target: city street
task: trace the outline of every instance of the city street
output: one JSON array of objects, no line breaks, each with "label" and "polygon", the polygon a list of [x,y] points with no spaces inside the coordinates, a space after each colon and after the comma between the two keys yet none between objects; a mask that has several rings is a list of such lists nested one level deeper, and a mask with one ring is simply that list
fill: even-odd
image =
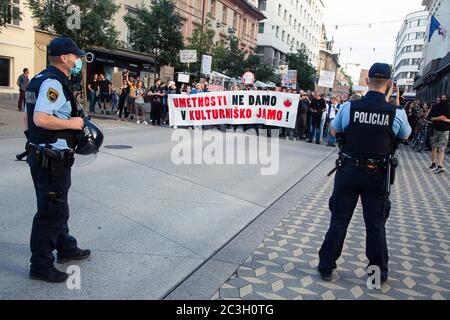
[{"label": "city street", "polygon": [[[106,139],[95,161],[87,165],[77,164],[72,169],[72,184],[69,201],[71,216],[69,225],[81,248],[92,249],[92,257],[77,264],[81,271],[81,289],[69,290],[65,284],[49,284],[28,279],[30,251],[29,241],[32,219],[36,209],[36,200],[27,163],[14,161],[16,153],[21,152],[25,141],[21,128],[21,114],[9,106],[0,106],[0,137],[0,201],[2,205],[0,223],[0,299],[306,299],[450,299],[450,213],[449,174],[437,175],[428,172],[429,153],[417,154],[402,145],[397,182],[393,189],[391,214],[388,223],[391,278],[381,290],[370,291],[365,285],[365,231],[360,207],[355,212],[338,269],[331,284],[322,282],[316,273],[317,253],[329,223],[328,199],[332,189],[333,178],[326,178],[327,172],[333,168],[336,155],[335,149],[299,142],[280,140],[280,171],[274,176],[261,176],[257,165],[175,165],[171,160],[171,151],[177,142],[170,140],[173,129],[140,125],[103,119],[98,121],[105,131]],[[121,145],[132,147],[127,149],[109,149]],[[60,270],[66,270],[68,265],[57,265]]]},{"label": "city street", "polygon": [[[29,170],[25,162],[14,162],[15,154],[23,149],[24,139],[19,131],[9,135],[2,130],[0,158],[2,171],[1,194],[2,209],[1,224],[0,255],[9,259],[1,259],[0,274],[1,283],[0,296],[4,298],[137,298],[156,299],[162,297],[226,243],[331,153],[330,148],[281,143],[280,173],[273,176],[261,176],[257,166],[206,166],[200,165],[178,166],[171,163],[170,152],[175,143],[170,141],[171,129],[119,123],[113,120],[100,122],[104,127],[106,138],[104,145],[131,145],[133,149],[117,150],[103,148],[94,162],[85,166],[73,168],[72,185],[69,201],[71,213],[70,226],[81,247],[93,249],[92,259],[81,263],[81,290],[69,290],[65,287],[32,282],[28,280],[29,240],[32,218],[35,212],[35,197]],[[13,130],[20,126],[20,113],[1,108],[3,118],[14,123]]]}]

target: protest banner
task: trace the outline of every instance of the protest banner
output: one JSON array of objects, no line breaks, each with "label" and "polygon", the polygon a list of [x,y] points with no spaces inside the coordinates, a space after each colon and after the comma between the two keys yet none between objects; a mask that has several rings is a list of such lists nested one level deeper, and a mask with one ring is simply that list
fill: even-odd
[{"label": "protest banner", "polygon": [[288,70],[288,72],[283,76],[282,81],[282,86],[285,86],[289,88],[296,89],[297,85],[297,70]]},{"label": "protest banner", "polygon": [[195,50],[180,50],[180,62],[183,63],[193,63],[197,62],[197,51]]},{"label": "protest banner", "polygon": [[190,81],[190,75],[188,74],[180,73],[179,72],[177,81],[181,83],[189,83]]},{"label": "protest banner", "polygon": [[250,72],[245,72],[242,76],[242,83],[246,85],[253,85],[255,78],[254,73]]},{"label": "protest banner", "polygon": [[122,72],[116,72],[112,74],[112,88],[115,89],[119,89],[121,88],[123,84],[123,80],[124,78]]},{"label": "protest banner", "polygon": [[209,86],[209,88],[208,86],[209,91],[223,91],[225,87],[225,78],[219,75],[212,75],[210,79]]},{"label": "protest banner", "polygon": [[223,124],[263,124],[280,127],[294,128],[296,123],[297,109],[300,97],[298,94],[293,94],[268,91],[224,91],[220,92],[209,92],[192,95],[168,95],[170,126],[214,125]]},{"label": "protest banner", "polygon": [[206,75],[210,75],[211,73],[212,60],[212,56],[208,55],[204,55],[202,56],[201,69],[201,74]]},{"label": "protest banner", "polygon": [[335,72],[331,71],[321,70],[320,73],[318,84],[318,86],[326,88],[333,88],[334,84],[335,76]]}]

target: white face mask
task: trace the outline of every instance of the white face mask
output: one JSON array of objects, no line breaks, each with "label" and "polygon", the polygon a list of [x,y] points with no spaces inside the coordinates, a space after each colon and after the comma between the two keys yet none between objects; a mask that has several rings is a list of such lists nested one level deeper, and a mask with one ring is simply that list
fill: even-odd
[{"label": "white face mask", "polygon": [[71,61],[67,56],[67,58],[69,61],[74,63],[74,66],[72,67],[70,67],[70,74],[71,74],[75,75],[80,73],[82,68],[82,60],[79,58],[74,61],[75,62]]}]

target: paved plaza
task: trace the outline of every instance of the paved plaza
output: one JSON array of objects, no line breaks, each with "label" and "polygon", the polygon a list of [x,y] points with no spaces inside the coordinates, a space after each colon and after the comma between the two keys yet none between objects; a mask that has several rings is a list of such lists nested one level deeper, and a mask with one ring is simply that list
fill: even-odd
[{"label": "paved plaza", "polygon": [[[131,149],[102,149],[95,161],[87,165],[74,165],[69,203],[71,211],[70,227],[81,247],[92,249],[92,257],[76,264],[81,269],[81,290],[69,290],[65,284],[54,285],[28,280],[30,230],[36,202],[27,163],[14,161],[15,154],[23,150],[22,114],[7,106],[0,106],[0,201],[2,205],[0,222],[0,299],[450,299],[450,215],[450,174],[435,175],[428,171],[429,154],[412,152],[406,145],[400,148],[400,167],[391,198],[392,208],[387,226],[390,255],[390,279],[380,290],[369,290],[366,285],[365,229],[360,206],[356,209],[346,240],[343,253],[331,283],[322,282],[317,274],[318,252],[329,224],[328,201],[334,181],[325,175],[334,166],[336,149],[299,142],[280,140],[280,170],[275,176],[260,176],[258,166],[243,165],[174,165],[169,157],[176,142],[171,140],[172,128],[147,126],[107,119],[97,119],[107,135],[104,146],[129,145]],[[59,269],[64,270],[69,266],[56,264]]]}]

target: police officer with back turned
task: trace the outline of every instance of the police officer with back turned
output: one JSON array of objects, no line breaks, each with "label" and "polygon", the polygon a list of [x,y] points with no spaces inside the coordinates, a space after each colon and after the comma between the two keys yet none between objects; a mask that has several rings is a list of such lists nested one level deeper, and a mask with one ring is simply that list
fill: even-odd
[{"label": "police officer with back turned", "polygon": [[74,162],[75,135],[81,133],[85,123],[84,119],[78,116],[77,102],[69,86],[69,76],[80,73],[82,64],[81,57],[85,55],[70,38],[56,38],[49,44],[50,66],[33,78],[30,82],[26,92],[27,123],[28,127],[27,137],[29,144],[27,161],[29,165],[35,189],[37,200],[37,212],[33,221],[30,243],[32,255],[31,259],[30,274],[31,279],[57,283],[66,281],[68,277],[67,273],[57,270],[54,266],[53,250],[57,250],[57,263],[64,263],[74,260],[81,260],[90,257],[90,250],[83,250],[78,247],[76,239],[70,235],[68,226],[69,212],[67,199],[71,181],[71,167]]},{"label": "police officer with back turned", "polygon": [[381,273],[381,283],[388,279],[388,251],[387,247],[385,225],[389,215],[391,205],[389,199],[390,185],[393,181],[393,173],[397,164],[393,155],[395,151],[397,139],[407,139],[412,132],[405,111],[386,102],[386,92],[392,85],[390,65],[377,63],[371,67],[367,81],[369,90],[365,97],[359,100],[349,102],[341,106],[340,110],[331,124],[333,133],[341,143],[333,192],[329,202],[331,217],[330,226],[319,253],[320,260],[318,270],[323,281],[331,281],[332,273],[341,254],[348,227],[359,198],[361,199],[366,230],[366,254],[369,261],[369,266],[378,266]]}]

